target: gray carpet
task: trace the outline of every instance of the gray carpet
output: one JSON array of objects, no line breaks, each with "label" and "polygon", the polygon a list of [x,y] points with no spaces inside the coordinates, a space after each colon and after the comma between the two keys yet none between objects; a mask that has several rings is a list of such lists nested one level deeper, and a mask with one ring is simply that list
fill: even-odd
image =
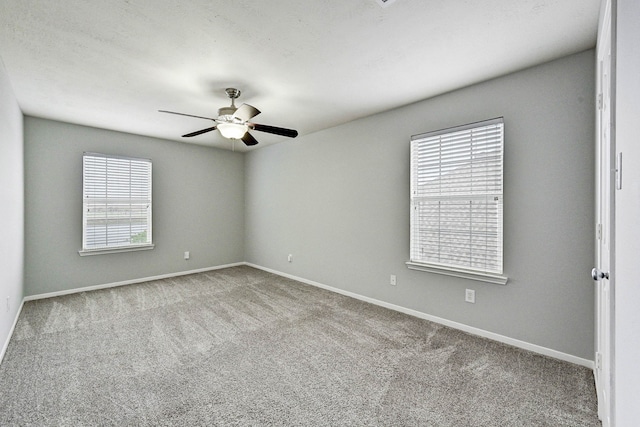
[{"label": "gray carpet", "polygon": [[524,351],[247,267],[233,268],[25,303],[0,371],[0,425],[63,425],[296,426],[599,426],[592,374],[588,369]]}]

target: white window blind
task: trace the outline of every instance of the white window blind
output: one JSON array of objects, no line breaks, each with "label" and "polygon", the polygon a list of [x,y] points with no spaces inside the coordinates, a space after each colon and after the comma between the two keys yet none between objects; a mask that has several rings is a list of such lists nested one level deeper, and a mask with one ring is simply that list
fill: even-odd
[{"label": "white window blind", "polygon": [[503,167],[504,125],[502,117],[486,121],[418,135],[411,137],[411,211],[410,262],[447,268],[467,270],[491,274],[502,274],[503,268]]},{"label": "white window blind", "polygon": [[83,153],[83,239],[81,252],[107,252],[111,250],[117,250],[152,247],[152,179],[152,165],[150,160],[121,157],[94,153]]}]

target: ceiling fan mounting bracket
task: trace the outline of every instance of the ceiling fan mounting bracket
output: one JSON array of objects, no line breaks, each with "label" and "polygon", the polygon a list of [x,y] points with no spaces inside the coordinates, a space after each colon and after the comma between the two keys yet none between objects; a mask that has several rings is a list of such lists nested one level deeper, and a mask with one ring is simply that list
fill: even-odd
[{"label": "ceiling fan mounting bracket", "polygon": [[235,103],[235,99],[239,98],[241,94],[241,90],[234,88],[226,88],[225,91],[231,100],[231,107],[223,107],[218,110],[219,116],[226,115],[233,115],[236,109]]},{"label": "ceiling fan mounting bracket", "polygon": [[236,99],[241,95],[241,91],[235,88],[226,88],[225,91],[227,93],[228,97],[232,99],[232,100]]}]

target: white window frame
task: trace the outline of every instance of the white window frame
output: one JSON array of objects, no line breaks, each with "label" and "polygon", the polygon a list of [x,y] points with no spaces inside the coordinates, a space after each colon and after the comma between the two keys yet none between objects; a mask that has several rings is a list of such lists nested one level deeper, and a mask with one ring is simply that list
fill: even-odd
[{"label": "white window frame", "polygon": [[[85,152],[83,156],[83,202],[82,247],[78,252],[82,256],[154,249],[152,230],[152,160],[97,153]],[[97,225],[101,223],[105,226],[101,229]],[[142,240],[134,241],[135,236]]]},{"label": "white window frame", "polygon": [[493,119],[411,136],[411,207],[410,230],[410,260],[406,263],[408,268],[504,285],[508,279],[503,273],[503,201],[504,139],[504,119],[500,117]]}]

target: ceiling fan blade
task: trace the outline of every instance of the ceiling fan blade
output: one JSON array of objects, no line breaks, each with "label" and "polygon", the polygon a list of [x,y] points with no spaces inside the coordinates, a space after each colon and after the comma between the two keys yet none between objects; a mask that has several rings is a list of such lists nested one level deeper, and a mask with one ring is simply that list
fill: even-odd
[{"label": "ceiling fan blade", "polygon": [[176,112],[169,111],[163,110],[158,110],[159,112],[168,113],[172,114],[185,116],[199,118],[210,120],[216,120],[213,118],[206,117],[200,116],[187,114]]},{"label": "ceiling fan blade", "polygon": [[248,146],[252,146],[258,144],[258,141],[248,132],[247,131],[243,137],[242,136],[242,141]]},{"label": "ceiling fan blade", "polygon": [[243,104],[237,108],[233,115],[233,116],[238,118],[243,121],[247,121],[261,113],[260,111],[254,107],[248,104]]},{"label": "ceiling fan blade", "polygon": [[248,124],[253,130],[284,136],[294,138],[299,135],[296,130],[277,127],[266,125],[251,123]]},{"label": "ceiling fan blade", "polygon": [[206,133],[212,131],[216,129],[216,126],[200,130],[190,133],[181,136],[184,137],[191,137]]}]

